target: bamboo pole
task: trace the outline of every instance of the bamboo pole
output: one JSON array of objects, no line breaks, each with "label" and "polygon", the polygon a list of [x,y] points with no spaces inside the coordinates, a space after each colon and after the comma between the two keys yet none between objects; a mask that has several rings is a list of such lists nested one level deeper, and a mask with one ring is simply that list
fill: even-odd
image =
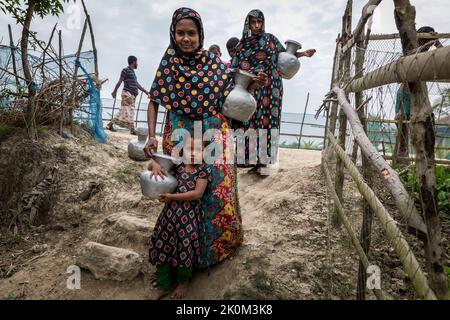
[{"label": "bamboo pole", "polygon": [[[439,212],[437,205],[437,198],[434,148],[435,144],[435,134],[433,126],[433,113],[426,84],[422,82],[421,72],[425,73],[429,69],[433,69],[437,72],[445,71],[439,75],[450,77],[450,47],[435,50],[447,53],[446,57],[448,66],[438,64],[430,58],[432,62],[425,70],[412,68],[417,77],[408,78],[408,85],[411,97],[411,127],[412,139],[416,155],[416,171],[422,210],[425,221],[428,236],[425,243],[425,253],[431,286],[439,298],[443,299],[450,296],[448,289],[448,279],[444,267],[445,255],[442,246],[442,239]],[[416,10],[409,0],[394,0],[395,8],[395,20],[401,39],[404,56],[420,47],[415,27]],[[415,58],[411,56],[403,59]]]},{"label": "bamboo pole", "polygon": [[395,83],[409,83],[421,81],[433,81],[443,79],[450,79],[450,47],[443,47],[427,52],[419,53],[401,58],[400,59],[368,73],[363,77],[354,81],[347,89],[348,92],[358,92],[385,85]]},{"label": "bamboo pole", "polygon": [[47,51],[51,45],[52,41],[57,25],[57,23],[55,23],[55,24],[50,35],[47,45],[44,49],[42,55],[42,59],[41,66],[40,66],[42,78],[42,82],[45,83],[46,79],[45,70],[45,65],[46,55]]},{"label": "bamboo pole", "polygon": [[[373,41],[392,40],[396,39],[400,39],[400,35],[397,33],[393,33],[395,34],[374,34],[370,35],[369,40]],[[440,39],[450,39],[450,33],[438,33],[434,35],[432,35],[428,33],[418,33],[418,37],[425,39],[431,39],[429,40]]]},{"label": "bamboo pole", "polygon": [[59,71],[60,92],[61,114],[60,125],[59,132],[62,137],[63,135],[63,130],[65,114],[65,105],[64,107],[65,101],[64,90],[63,85],[64,87],[63,80],[62,59],[62,32],[60,29],[58,33],[59,45],[59,60],[60,64]]},{"label": "bamboo pole", "polygon": [[[341,202],[336,192],[326,161],[322,161],[322,168],[325,174],[325,178],[327,186],[331,193],[335,206],[338,210],[338,215],[351,239],[353,245],[360,259],[362,265],[365,270],[371,265],[368,258],[355,233],[348,219]],[[378,289],[372,290],[376,297],[380,300],[384,300],[388,297],[382,290]]]},{"label": "bamboo pole", "polygon": [[[343,162],[338,157],[336,163],[335,182],[335,186],[336,192],[341,202],[343,198],[344,172],[344,167]],[[348,0],[346,10],[343,19],[343,41],[347,41],[350,36],[352,26],[352,22],[353,0]],[[347,118],[341,107],[339,114],[339,135],[338,133],[339,144],[345,149],[346,136],[347,126]],[[351,65],[351,51],[346,53],[341,53],[342,63],[342,79],[346,82],[350,79]],[[335,213],[332,217],[332,223],[335,227],[339,227],[341,222],[338,218],[337,207]]]},{"label": "bamboo pole", "polygon": [[[367,201],[363,197],[363,218],[360,235],[360,240],[365,254],[369,256],[369,252],[371,240],[371,236],[373,217],[373,213]],[[362,33],[360,33],[356,39],[355,70],[355,74],[359,74],[363,71],[366,48],[366,42]],[[366,300],[366,294],[367,268],[364,264],[362,260],[360,260],[358,273],[357,298],[359,300]],[[359,119],[366,133],[367,133],[366,112],[366,105],[363,101],[364,99],[364,95],[361,91],[355,94],[355,105]],[[362,167],[363,177],[369,186],[372,187],[372,183],[373,177],[368,159],[362,153]],[[353,163],[356,163],[357,159],[357,154],[359,146],[355,138],[354,143]]]},{"label": "bamboo pole", "polygon": [[302,121],[300,129],[299,138],[298,148],[299,150],[301,146],[301,142],[303,130],[304,122],[307,110],[308,105],[309,103],[310,93],[308,92],[303,115]]},{"label": "bamboo pole", "polygon": [[12,25],[8,24],[8,29],[10,44],[11,51],[12,61],[13,70],[16,82],[16,86],[19,93],[21,92],[19,77],[18,77],[16,61],[15,56],[15,52],[16,48],[13,39],[11,26]]},{"label": "bamboo pole", "polygon": [[418,235],[423,240],[427,232],[425,224],[423,220],[415,207],[414,201],[405,188],[397,174],[378,152],[367,136],[356,112],[347,100],[344,90],[335,85],[333,90],[337,96],[339,103],[346,114],[349,120],[353,132],[362,152],[367,158],[376,172],[382,177],[386,186],[391,193],[396,203],[397,207],[407,222],[411,232]]},{"label": "bamboo pole", "polygon": [[380,221],[390,243],[394,248],[402,263],[404,270],[411,280],[417,292],[421,298],[432,300],[437,299],[432,289],[429,287],[428,282],[417,260],[399,228],[397,226],[397,221],[394,220],[373,191],[364,181],[356,166],[352,162],[343,149],[338,144],[336,140],[332,134],[328,131],[327,136],[336,153],[342,160],[347,170],[357,185],[359,191],[368,202],[374,212]]},{"label": "bamboo pole", "polygon": [[374,11],[379,4],[380,4],[382,0],[369,0],[362,10],[362,14],[360,19],[353,33],[353,36],[343,48],[343,52],[344,54],[354,46],[357,41],[359,37],[363,32],[366,24],[369,19],[373,16]]},{"label": "bamboo pole", "polygon": [[[400,157],[399,159],[403,162],[408,163],[412,163],[416,162],[416,158],[414,157],[410,157],[406,158]],[[437,164],[446,165],[450,165],[450,160],[440,159],[436,159],[435,162]],[[391,155],[386,155],[382,157],[387,160],[393,160],[393,156]]]},{"label": "bamboo pole", "polygon": [[[372,123],[386,123],[395,124],[400,122],[398,120],[380,119],[372,118],[368,118],[367,122]],[[450,128],[450,123],[444,122],[437,122],[433,124],[436,126],[449,126]],[[403,123],[409,124],[412,121],[403,121]]]},{"label": "bamboo pole", "polygon": [[[75,90],[77,78],[78,70],[79,68],[77,63],[75,63],[75,66],[74,71],[72,77],[72,90],[71,103],[71,107],[69,111],[69,120],[71,128],[71,132],[72,131],[73,119],[73,110],[76,106],[75,105]],[[76,60],[78,60],[80,56],[82,49],[83,44],[87,28],[87,19],[85,19],[85,20],[82,32],[78,46],[78,48],[76,54]]]},{"label": "bamboo pole", "polygon": [[85,5],[84,0],[81,0],[81,1],[86,18],[89,28],[91,37],[91,41],[93,49],[94,61],[95,71],[95,75],[97,78],[98,79],[99,78],[98,61],[97,50],[95,42],[95,38],[91,20],[90,16]]},{"label": "bamboo pole", "polygon": [[[324,145],[325,154],[327,154],[327,146],[326,131],[329,127],[332,132],[336,131],[335,130],[337,113],[337,106],[338,106],[337,102],[328,102],[327,116],[324,134],[324,140],[323,147]],[[335,52],[333,60],[333,65],[332,76],[330,82],[330,92],[333,85],[336,77],[339,71],[339,50],[340,46],[339,35],[336,41],[336,45]]]}]

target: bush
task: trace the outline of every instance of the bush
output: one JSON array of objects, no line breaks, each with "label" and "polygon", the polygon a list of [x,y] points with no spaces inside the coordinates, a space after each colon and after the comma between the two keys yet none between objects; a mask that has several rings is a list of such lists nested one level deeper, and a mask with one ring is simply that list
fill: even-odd
[{"label": "bush", "polygon": [[[439,211],[443,212],[450,213],[450,168],[442,166],[436,166],[436,181],[437,197],[438,207]],[[414,197],[418,206],[420,206],[420,200],[419,187],[416,173],[415,168],[410,167],[412,168],[408,168],[405,174],[401,176],[402,181],[407,189]],[[405,170],[405,166],[400,166],[396,169],[399,171]]]}]

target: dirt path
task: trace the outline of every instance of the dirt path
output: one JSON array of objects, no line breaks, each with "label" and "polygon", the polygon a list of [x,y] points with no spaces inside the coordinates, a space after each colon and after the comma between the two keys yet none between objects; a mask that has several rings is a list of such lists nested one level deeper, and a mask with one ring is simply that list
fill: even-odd
[{"label": "dirt path", "polygon": [[[142,268],[144,272],[131,281],[96,280],[90,272],[82,270],[80,291],[66,289],[67,268],[74,263],[78,248],[89,240],[134,250],[147,259],[145,243],[140,237],[131,239],[124,231],[111,230],[105,219],[113,214],[125,215],[146,220],[153,225],[162,207],[158,202],[142,199],[138,179],[143,166],[128,159],[126,151],[130,136],[122,133],[110,134],[109,143],[101,146],[81,141],[54,141],[68,145],[67,161],[62,168],[63,181],[57,204],[50,214],[49,225],[37,230],[25,240],[27,245],[5,252],[10,255],[29,254],[29,259],[19,265],[11,265],[14,271],[11,277],[0,279],[0,298],[19,299],[147,299],[151,293],[146,264]],[[228,260],[211,269],[209,275],[205,272],[196,273],[188,294],[187,299],[201,299],[244,298],[319,299],[326,298],[323,277],[326,252],[326,209],[325,190],[320,170],[320,152],[315,151],[280,149],[280,171],[277,175],[264,178],[256,175],[248,175],[244,169],[239,171],[239,189],[245,236],[245,242],[232,260]],[[91,181],[99,186],[99,192],[86,201],[81,201],[78,196]],[[29,247],[37,244],[47,244],[48,248],[39,254],[30,254]]]}]

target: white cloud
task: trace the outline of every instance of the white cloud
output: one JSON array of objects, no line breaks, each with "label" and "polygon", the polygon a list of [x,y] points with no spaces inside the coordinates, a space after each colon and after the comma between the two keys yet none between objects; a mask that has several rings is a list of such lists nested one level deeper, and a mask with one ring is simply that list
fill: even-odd
[{"label": "white cloud", "polygon": [[[102,96],[109,96],[122,68],[126,65],[127,55],[136,55],[139,59],[138,79],[144,87],[149,87],[152,81],[162,55],[169,42],[169,27],[173,11],[182,6],[192,7],[202,15],[206,33],[205,48],[214,43],[220,44],[225,59],[229,59],[225,47],[226,41],[233,36],[241,37],[245,16],[251,9],[260,8],[266,16],[266,31],[275,34],[282,42],[288,39],[295,39],[301,42],[304,48],[317,48],[317,55],[312,59],[303,58],[301,72],[292,80],[284,82],[285,94],[283,104],[283,112],[302,112],[308,91],[312,93],[308,110],[311,114],[320,105],[324,95],[329,90],[332,62],[336,37],[341,30],[341,19],[346,4],[346,0],[322,0],[318,1],[304,0],[267,0],[263,1],[247,0],[210,1],[206,0],[179,1],[175,0],[135,0],[131,1],[119,0],[86,1],[94,26],[99,57],[101,77],[111,79],[105,84]],[[432,24],[439,31],[448,32],[448,0],[415,0],[418,25]],[[76,51],[81,30],[69,30],[66,26],[68,15],[64,14],[58,19],[53,17],[33,20],[32,29],[38,32],[40,39],[48,39],[52,27],[57,20],[62,27],[65,53]],[[383,1],[375,13],[373,33],[395,33],[396,29],[393,14],[393,1]],[[0,18],[0,37],[5,45],[8,41],[7,23],[15,24],[13,20],[3,15]],[[354,0],[354,25],[358,21],[362,8],[366,1]],[[20,27],[13,25],[13,31],[16,41],[20,36]],[[90,49],[89,38],[85,38],[85,49]]]}]

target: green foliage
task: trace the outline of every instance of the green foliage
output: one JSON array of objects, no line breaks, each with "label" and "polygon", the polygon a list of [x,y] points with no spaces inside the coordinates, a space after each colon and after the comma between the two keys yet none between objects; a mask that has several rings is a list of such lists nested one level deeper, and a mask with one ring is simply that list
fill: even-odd
[{"label": "green foliage", "polygon": [[302,141],[300,144],[300,149],[299,146],[298,139],[297,137],[297,142],[289,143],[288,143],[285,141],[282,142],[282,143],[278,146],[282,148],[299,149],[318,150],[322,150],[323,146],[323,143],[319,143],[312,141]]},{"label": "green foliage", "polygon": [[4,123],[0,122],[0,137],[5,137],[11,134],[15,131],[16,128],[6,123]]},{"label": "green foliage", "polygon": [[81,159],[85,162],[87,163],[91,163],[92,159],[90,155],[86,154],[82,154],[84,155],[81,155]]},{"label": "green foliage", "polygon": [[[436,166],[436,183],[437,197],[438,207],[439,211],[443,212],[450,213],[450,168],[442,166]],[[420,200],[419,187],[416,173],[415,168],[408,168],[405,174],[401,176],[401,178],[406,188],[414,197],[418,206],[420,205]],[[405,166],[398,166],[397,170],[401,171],[405,170]]]},{"label": "green foliage", "polygon": [[[43,18],[49,15],[56,16],[63,12],[63,3],[69,2],[69,0],[37,0],[33,1],[36,2],[34,10],[34,14],[42,18]],[[0,10],[6,14],[10,14],[16,19],[17,23],[22,22],[24,18],[29,4],[29,0],[0,0]]]}]

